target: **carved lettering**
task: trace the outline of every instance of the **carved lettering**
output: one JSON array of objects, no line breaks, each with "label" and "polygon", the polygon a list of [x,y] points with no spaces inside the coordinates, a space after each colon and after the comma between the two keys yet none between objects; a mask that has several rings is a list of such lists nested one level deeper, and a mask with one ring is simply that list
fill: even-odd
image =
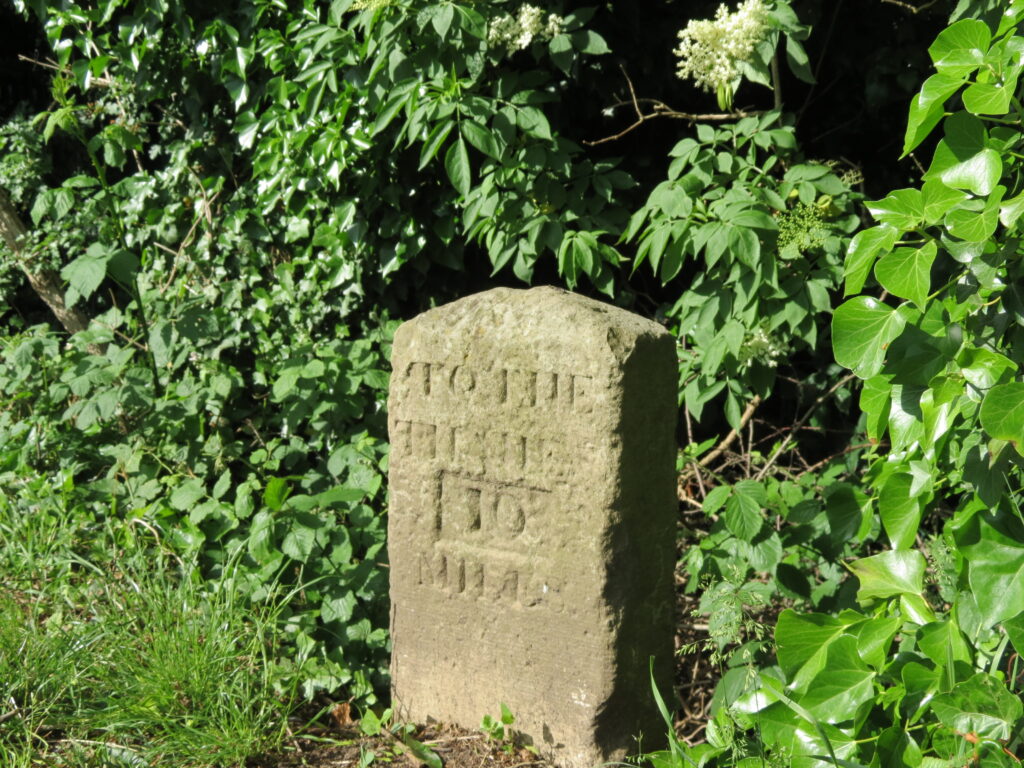
[{"label": "carved lettering", "polygon": [[559,586],[542,577],[527,565],[501,561],[501,553],[490,554],[485,550],[475,549],[463,554],[446,551],[435,551],[431,554],[419,553],[417,584],[437,590],[452,597],[479,599],[512,607],[541,608],[555,612],[562,612],[564,607]]},{"label": "carved lettering", "polygon": [[440,530],[443,538],[478,543],[486,541],[501,549],[519,548],[515,541],[525,530],[535,511],[543,505],[550,492],[542,489],[485,480],[445,471],[440,476],[440,493],[435,495],[439,504]]},{"label": "carved lettering", "polygon": [[591,400],[595,393],[591,376],[570,371],[537,370],[497,365],[486,368],[476,368],[464,363],[451,364],[443,362],[415,361],[406,365],[403,376],[406,390],[411,395],[424,398],[451,398],[456,402],[477,407],[482,405],[503,406],[515,409],[528,408],[540,408],[548,410],[581,411],[591,410]]},{"label": "carved lettering", "polygon": [[568,478],[571,456],[569,444],[556,439],[518,434],[498,429],[490,430],[406,420],[395,420],[393,427],[393,448],[397,455],[409,454],[420,460],[437,460],[443,468],[453,471],[508,482],[523,482],[533,487],[550,490],[552,483],[565,482]]}]

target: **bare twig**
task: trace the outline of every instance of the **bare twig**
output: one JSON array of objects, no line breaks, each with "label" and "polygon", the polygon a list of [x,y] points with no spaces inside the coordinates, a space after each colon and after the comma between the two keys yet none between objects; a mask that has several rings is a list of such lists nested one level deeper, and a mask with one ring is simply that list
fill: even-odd
[{"label": "bare twig", "polygon": [[[700,460],[699,465],[702,467],[707,467],[726,451],[737,438],[739,433],[737,429],[733,429],[726,436],[710,453]],[[750,420],[762,400],[759,395],[755,395],[741,416],[738,427],[741,431]]]},{"label": "bare twig", "polygon": [[[619,106],[632,105],[638,119],[626,128],[616,134],[595,140],[582,140],[583,145],[594,146],[620,139],[647,121],[659,117],[665,117],[685,120],[692,123],[699,122],[726,121],[749,116],[763,114],[759,111],[750,111],[738,110],[727,113],[689,113],[676,110],[663,102],[656,99],[637,97],[632,83],[624,68],[620,64],[620,68],[627,83],[631,97],[629,101],[621,101],[611,105],[607,109],[613,109]],[[640,107],[640,103],[652,105],[653,111],[645,114]]]},{"label": "bare twig", "polygon": [[222,190],[218,190],[212,197],[207,196],[201,180],[190,167],[189,172],[197,179],[203,200],[203,213],[194,217],[192,224],[176,251],[158,242],[154,242],[155,246],[174,256],[171,272],[160,289],[161,293],[166,292],[176,276],[179,261],[185,250],[194,242],[199,224],[205,219],[209,227],[213,225],[213,210],[212,205],[219,196]]},{"label": "bare twig", "polygon": [[[54,71],[67,71],[67,67],[61,68],[56,61],[49,59],[42,61],[18,54],[18,60],[43,68]],[[106,78],[92,77],[91,84],[100,87],[110,87],[111,81]]]},{"label": "bare twig", "polygon": [[747,426],[748,430],[747,445],[745,453],[746,461],[746,477],[750,478],[751,470],[751,455],[754,443],[754,419],[749,419]]},{"label": "bare twig", "polygon": [[692,506],[698,511],[702,511],[703,507],[702,503],[691,497],[680,486],[678,496],[679,500]]},{"label": "bare twig", "polygon": [[[691,466],[698,485],[702,500],[706,498],[706,490],[703,482],[703,478],[700,466],[693,458],[688,466]],[[687,432],[687,437],[690,444],[694,443],[692,424],[688,408],[684,407],[684,416]],[[692,501],[688,496],[685,500]]]},{"label": "bare twig", "polygon": [[846,375],[816,399],[792,427],[785,438],[774,451],[771,456],[755,477],[756,480],[761,480],[791,443],[793,434],[797,433],[820,405],[828,399],[839,389],[855,378],[855,374],[851,373]]},{"label": "bare twig", "polygon": [[931,7],[936,4],[939,0],[931,0],[920,6],[915,6],[901,0],[881,0],[881,2],[895,5],[915,14],[919,13]]},{"label": "bare twig", "polygon": [[835,459],[852,452],[864,448],[871,447],[872,443],[869,442],[865,443],[860,443],[848,446],[841,451],[807,466],[805,462],[805,469],[797,474],[798,478],[802,476],[818,469]]}]

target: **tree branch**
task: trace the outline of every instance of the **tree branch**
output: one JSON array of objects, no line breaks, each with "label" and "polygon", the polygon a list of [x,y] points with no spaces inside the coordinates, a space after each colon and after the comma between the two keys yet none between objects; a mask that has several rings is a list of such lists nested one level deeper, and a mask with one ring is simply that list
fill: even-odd
[{"label": "tree branch", "polygon": [[[43,68],[58,72],[66,71],[66,68],[62,69],[56,62],[51,59],[45,61],[41,61],[18,53],[18,60]],[[93,77],[91,80],[92,85],[103,87],[110,87],[112,81],[108,78],[103,78]]]},{"label": "tree branch", "polygon": [[727,450],[732,443],[736,440],[739,435],[739,431],[745,427],[762,401],[760,395],[755,395],[746,408],[741,416],[738,428],[730,431],[718,446],[698,462],[700,467],[707,467]]},{"label": "tree branch", "polygon": [[798,432],[819,406],[832,396],[835,392],[854,378],[856,374],[850,373],[845,376],[817,398],[791,428],[789,433],[774,451],[771,456],[755,477],[756,480],[761,480],[782,454],[789,446],[792,440],[792,435]]},{"label": "tree branch", "polygon": [[46,304],[63,327],[70,334],[74,334],[87,328],[91,319],[80,310],[65,304],[61,277],[53,270],[47,269],[35,271],[30,268],[23,257],[22,244],[28,232],[5,190],[0,189],[0,236],[7,247],[18,257],[19,265],[33,289]]},{"label": "tree branch", "polygon": [[931,0],[920,6],[915,6],[901,0],[881,0],[881,2],[895,5],[915,14],[919,13],[927,9],[936,4],[939,0]]},{"label": "tree branch", "polygon": [[[659,117],[665,117],[685,120],[692,123],[699,122],[725,121],[762,114],[762,111],[750,111],[738,110],[727,113],[690,113],[678,111],[661,101],[650,98],[637,98],[633,84],[624,68],[619,66],[627,83],[631,97],[629,101],[619,101],[605,109],[612,110],[620,106],[632,105],[637,115],[637,120],[625,129],[613,135],[595,140],[582,140],[583,145],[594,146],[613,141],[621,138],[649,120]],[[645,114],[640,107],[640,103],[652,105],[653,111]]]}]

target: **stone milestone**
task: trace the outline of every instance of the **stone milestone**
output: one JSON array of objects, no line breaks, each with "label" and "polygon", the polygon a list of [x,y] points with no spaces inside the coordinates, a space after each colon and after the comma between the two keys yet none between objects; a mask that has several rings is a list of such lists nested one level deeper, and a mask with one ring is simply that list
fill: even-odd
[{"label": "stone milestone", "polygon": [[390,464],[389,551],[390,555],[393,705],[399,718],[417,722],[439,721],[477,729],[484,714],[498,715],[504,702],[516,717],[514,728],[543,755],[568,768],[589,768],[636,751],[638,734],[650,750],[665,738],[650,689],[649,657],[663,691],[668,692],[673,640],[674,480],[677,366],[673,338],[657,324],[618,308],[546,286],[529,290],[493,289],[428,311],[399,327],[394,340],[389,400]]}]

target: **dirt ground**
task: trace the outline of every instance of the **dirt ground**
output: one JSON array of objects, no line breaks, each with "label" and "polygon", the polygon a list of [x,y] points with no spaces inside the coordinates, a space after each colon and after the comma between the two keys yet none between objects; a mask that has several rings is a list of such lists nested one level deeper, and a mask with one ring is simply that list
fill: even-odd
[{"label": "dirt ground", "polygon": [[[301,738],[294,740],[291,752],[281,755],[269,755],[249,762],[246,768],[339,768],[392,765],[398,768],[417,768],[425,764],[396,738],[382,735],[372,737],[361,734],[357,726],[346,729],[338,729],[329,737],[342,743],[330,744]],[[509,746],[507,751],[481,732],[472,732],[449,727],[428,727],[414,732],[414,738],[437,754],[445,768],[544,768],[551,765],[527,751]],[[368,755],[373,752],[372,763]]]}]

